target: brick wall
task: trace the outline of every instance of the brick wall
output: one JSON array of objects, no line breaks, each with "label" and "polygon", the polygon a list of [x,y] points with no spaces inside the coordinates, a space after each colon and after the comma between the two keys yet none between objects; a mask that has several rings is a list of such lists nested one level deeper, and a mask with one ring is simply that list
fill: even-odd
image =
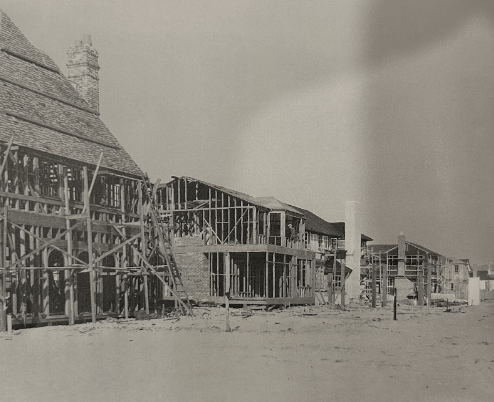
[{"label": "brick wall", "polygon": [[200,300],[207,298],[209,295],[209,284],[210,280],[209,273],[209,261],[206,255],[202,253],[187,253],[183,254],[175,254],[175,258],[182,276],[183,283],[189,296],[195,299]]}]

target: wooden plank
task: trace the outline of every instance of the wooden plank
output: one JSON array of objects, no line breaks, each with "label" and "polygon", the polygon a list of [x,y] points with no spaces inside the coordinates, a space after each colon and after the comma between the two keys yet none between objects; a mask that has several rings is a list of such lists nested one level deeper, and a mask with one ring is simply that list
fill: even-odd
[{"label": "wooden plank", "polygon": [[309,297],[291,297],[285,298],[281,297],[275,298],[267,298],[266,300],[266,304],[268,305],[285,304],[306,304],[311,305],[315,304],[315,298],[316,297],[313,296]]}]

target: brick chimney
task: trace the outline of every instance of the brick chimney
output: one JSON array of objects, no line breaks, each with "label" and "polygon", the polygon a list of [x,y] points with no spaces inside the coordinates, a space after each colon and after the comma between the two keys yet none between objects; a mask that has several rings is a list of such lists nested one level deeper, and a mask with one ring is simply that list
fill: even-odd
[{"label": "brick chimney", "polygon": [[98,60],[98,52],[92,47],[92,43],[90,35],[83,35],[83,41],[76,40],[74,46],[69,49],[68,53],[69,59],[67,64],[68,72],[68,78],[72,84],[82,97],[95,112],[99,113],[99,82],[98,73],[99,69]]}]

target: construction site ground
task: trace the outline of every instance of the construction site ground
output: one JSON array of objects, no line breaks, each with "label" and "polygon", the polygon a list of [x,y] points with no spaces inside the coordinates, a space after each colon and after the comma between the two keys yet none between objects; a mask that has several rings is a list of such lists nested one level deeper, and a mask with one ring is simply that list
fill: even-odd
[{"label": "construction site ground", "polygon": [[478,306],[454,306],[449,313],[444,307],[423,307],[399,305],[397,321],[393,320],[392,306],[373,309],[367,306],[351,306],[345,311],[324,306],[295,307],[284,310],[260,311],[230,310],[231,332],[225,332],[225,309],[218,307],[194,308],[196,316],[138,321],[132,320],[114,320],[71,326],[55,326],[14,331],[12,335],[0,334],[1,378],[0,401],[23,401],[225,401],[412,401],[494,401],[494,302],[485,302]]}]

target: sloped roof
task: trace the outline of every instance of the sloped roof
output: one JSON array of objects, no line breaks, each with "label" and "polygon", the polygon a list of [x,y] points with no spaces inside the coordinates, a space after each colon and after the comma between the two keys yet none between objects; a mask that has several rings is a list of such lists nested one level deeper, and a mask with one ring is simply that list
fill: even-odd
[{"label": "sloped roof", "polygon": [[345,235],[345,231],[344,222],[340,222],[332,223],[328,222],[311,212],[302,208],[296,207],[306,217],[305,226],[306,231],[312,232],[320,234],[329,236],[333,238],[343,238]]},{"label": "sloped roof", "polygon": [[0,141],[7,142],[12,136],[14,144],[92,165],[96,165],[103,152],[102,167],[135,176],[140,176],[142,172],[100,119],[97,112],[93,110],[79,94],[49,56],[35,48],[12,22],[6,14],[0,10],[0,84],[2,88],[0,95]]},{"label": "sloped roof", "polygon": [[369,251],[372,248],[374,254],[379,254],[380,251],[383,255],[384,254],[396,248],[397,248],[397,244],[372,244],[368,245],[368,247]]},{"label": "sloped roof", "polygon": [[304,215],[302,212],[297,209],[296,209],[289,205],[282,202],[271,196],[269,197],[256,197],[255,200],[268,209],[277,211],[280,210],[287,211],[297,215]]},{"label": "sloped roof", "polygon": [[[397,248],[399,246],[396,244],[372,244],[368,246],[374,248],[374,253],[381,251],[381,253],[384,253],[389,252]],[[405,243],[425,252],[430,254],[435,255],[441,256],[442,255],[429,249],[425,247],[412,242],[406,240]],[[465,264],[462,260],[460,264]]]},{"label": "sloped roof", "polygon": [[[306,231],[320,234],[329,236],[333,238],[345,238],[345,222],[328,222],[308,210],[303,209],[299,207],[291,207],[298,209],[305,216],[306,220],[305,225]],[[362,234],[361,239],[365,241],[371,241],[372,239],[364,234]]]},{"label": "sloped roof", "polygon": [[[265,206],[256,198],[251,196],[244,193],[233,190],[197,179],[187,176],[181,176],[180,179],[185,179],[190,182],[197,182],[216,190],[222,192],[231,196],[264,208],[269,209]],[[165,187],[169,184],[175,180],[179,178],[175,176],[173,180],[165,184],[160,184],[159,187]]]}]

